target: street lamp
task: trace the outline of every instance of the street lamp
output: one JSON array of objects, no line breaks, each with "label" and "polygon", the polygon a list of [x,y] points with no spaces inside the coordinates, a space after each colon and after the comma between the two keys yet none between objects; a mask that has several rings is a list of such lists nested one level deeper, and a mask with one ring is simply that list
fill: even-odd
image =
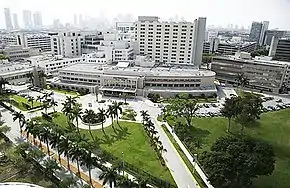
[{"label": "street lamp", "polygon": [[122,165],[123,175],[124,177],[124,152],[122,152]]},{"label": "street lamp", "polygon": [[195,173],[195,168],[197,161],[197,154],[194,154],[194,159],[193,157],[194,166],[193,164],[194,170],[193,168],[193,173]]}]

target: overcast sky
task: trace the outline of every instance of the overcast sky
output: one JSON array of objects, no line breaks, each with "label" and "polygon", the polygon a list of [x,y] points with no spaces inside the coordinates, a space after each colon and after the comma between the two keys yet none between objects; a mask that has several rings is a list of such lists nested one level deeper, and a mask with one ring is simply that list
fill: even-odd
[{"label": "overcast sky", "polygon": [[10,7],[11,13],[17,13],[20,25],[22,25],[22,9],[28,9],[32,11],[41,11],[44,25],[52,24],[54,18],[59,18],[64,23],[69,22],[73,22],[73,13],[88,15],[92,17],[98,17],[103,16],[109,19],[113,19],[119,14],[131,14],[135,19],[139,15],[155,15],[165,19],[174,18],[177,14],[179,18],[183,17],[186,21],[192,21],[198,17],[207,17],[207,25],[219,25],[226,26],[231,23],[235,25],[242,25],[246,27],[250,25],[252,21],[259,21],[266,20],[270,21],[270,28],[290,29],[290,0],[141,0],[58,0],[0,0],[0,8],[1,12],[0,17],[0,28],[5,28],[4,13],[4,7]]}]

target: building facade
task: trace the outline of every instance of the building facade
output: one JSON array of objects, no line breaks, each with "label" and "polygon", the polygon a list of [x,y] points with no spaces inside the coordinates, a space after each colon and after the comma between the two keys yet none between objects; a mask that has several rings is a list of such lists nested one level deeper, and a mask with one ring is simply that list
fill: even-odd
[{"label": "building facade", "polygon": [[32,27],[32,16],[31,11],[27,10],[23,10],[23,19],[24,27],[27,29],[31,29]]},{"label": "building facade", "polygon": [[290,63],[290,37],[289,39],[283,38],[281,39],[273,37],[273,38],[270,49],[269,54],[269,56],[273,57],[274,59],[284,61],[289,61]]},{"label": "building facade", "polygon": [[9,8],[4,8],[4,12],[5,18],[6,28],[8,31],[13,30],[12,20],[10,10]]},{"label": "building facade", "polygon": [[82,55],[82,51],[83,37],[80,32],[74,32],[70,31],[72,32],[66,32],[50,33],[51,39],[51,52],[55,55],[60,55],[66,57],[75,57],[80,56]]},{"label": "building facade", "polygon": [[270,46],[272,41],[273,37],[276,38],[283,38],[285,36],[286,32],[287,31],[273,30],[268,30],[265,32],[265,36],[263,44],[264,45]]},{"label": "building facade", "polygon": [[40,12],[35,12],[33,15],[33,22],[35,30],[36,29],[38,29],[42,28],[42,16]]},{"label": "building facade", "polygon": [[138,54],[143,55],[149,55],[154,61],[159,62],[186,63],[194,64],[198,67],[201,63],[201,59],[205,34],[206,18],[200,18],[193,23],[189,22],[160,22],[158,17],[151,16],[139,16],[138,20],[135,24],[135,40],[138,45]]},{"label": "building facade", "polygon": [[0,54],[2,54],[8,57],[10,61],[14,61],[23,59],[29,57],[31,53],[31,49],[29,48],[25,48],[21,46],[15,45],[17,46],[6,46],[5,48],[1,49]]},{"label": "building facade", "polygon": [[289,78],[290,74],[290,63],[286,62],[278,61],[274,61],[269,57],[257,57],[254,59],[243,59],[236,56],[225,56],[223,57],[214,57],[211,67],[211,70],[216,73],[216,77],[219,81],[232,84],[237,84],[237,75],[242,73],[249,79],[249,83],[246,87],[265,91],[278,93],[284,83],[289,87],[290,86],[290,82]]},{"label": "building facade", "polygon": [[118,96],[123,93],[127,93],[128,95],[139,96],[146,96],[150,93],[158,93],[165,97],[173,96],[182,93],[188,93],[197,96],[203,95],[208,96],[215,96],[217,91],[214,84],[215,76],[214,72],[206,70],[200,70],[196,69],[192,66],[184,65],[184,67],[175,64],[159,67],[145,67],[135,66],[131,63],[119,63],[115,66],[103,64],[95,64],[76,64],[60,70],[59,75],[59,80],[51,83],[53,87],[65,88],[75,90],[87,90],[88,92],[97,93],[101,92],[106,95],[114,96]]},{"label": "building facade", "polygon": [[13,14],[13,21],[14,29],[16,29],[16,30],[20,28],[18,22],[18,15],[17,14]]}]

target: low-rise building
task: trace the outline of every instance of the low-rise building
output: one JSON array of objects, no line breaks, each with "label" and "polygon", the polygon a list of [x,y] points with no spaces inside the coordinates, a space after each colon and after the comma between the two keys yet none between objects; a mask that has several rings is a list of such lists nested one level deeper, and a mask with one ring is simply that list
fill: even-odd
[{"label": "low-rise building", "polygon": [[[167,97],[182,93],[188,93],[194,96],[202,96],[200,95],[211,96],[216,95],[217,91],[214,84],[215,77],[215,73],[211,71],[195,69],[193,65],[171,64],[167,64],[161,67],[146,67],[136,66],[134,61],[130,62],[120,62],[116,65],[111,65],[99,63],[89,63],[77,64],[61,69],[59,73],[59,80],[51,83],[53,87],[65,88],[75,90],[86,90],[93,93],[100,92],[106,95],[118,96],[123,93],[135,96],[146,96],[150,93],[158,93],[165,97]],[[148,66],[148,62],[144,64]]]},{"label": "low-rise building", "polygon": [[255,59],[248,59],[241,58],[237,56],[221,56],[219,57],[214,57],[211,66],[211,70],[215,72],[218,80],[222,82],[226,82],[231,84],[235,84],[238,82],[237,75],[243,73],[246,78],[249,79],[249,84],[245,87],[255,88],[253,89],[261,90],[278,93],[281,88],[285,85],[289,88],[290,84],[289,76],[290,76],[290,62],[274,61],[269,57],[255,57]]},{"label": "low-rise building", "polygon": [[31,49],[30,48],[26,48],[18,45],[13,45],[15,46],[10,45],[12,46],[7,46],[0,50],[0,54],[2,54],[6,56],[12,61],[14,61],[29,57],[31,52]]}]

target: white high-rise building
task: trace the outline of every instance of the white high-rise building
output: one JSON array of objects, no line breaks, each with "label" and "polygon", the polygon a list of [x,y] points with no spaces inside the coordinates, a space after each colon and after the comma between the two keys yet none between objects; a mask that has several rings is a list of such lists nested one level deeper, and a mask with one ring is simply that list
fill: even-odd
[{"label": "white high-rise building", "polygon": [[8,8],[4,8],[5,19],[6,25],[6,29],[9,30],[13,30],[13,28],[11,16],[10,9]]},{"label": "white high-rise building", "polygon": [[42,27],[42,17],[40,12],[36,12],[33,14],[33,18],[34,28],[39,29]]},{"label": "white high-rise building", "polygon": [[13,21],[14,29],[19,29],[18,19],[18,15],[17,14],[13,14]]},{"label": "white high-rise building", "polygon": [[199,18],[193,22],[160,22],[158,17],[152,16],[139,16],[137,21],[135,25],[135,39],[138,45],[138,54],[143,55],[147,55],[151,58],[157,62],[185,63],[191,63],[200,66],[201,62],[203,48],[203,44],[205,36],[206,18]]},{"label": "white high-rise building", "polygon": [[259,45],[262,46],[264,41],[266,31],[268,30],[269,25],[269,21],[263,21],[262,26],[261,33],[260,34]]},{"label": "white high-rise building", "polygon": [[61,55],[65,57],[76,57],[82,55],[81,48],[83,41],[83,37],[80,32],[76,32],[70,31],[71,32],[66,32],[50,33],[51,37],[51,52],[55,55]]},{"label": "white high-rise building", "polygon": [[32,27],[32,18],[31,11],[27,10],[23,10],[23,19],[24,27],[27,29],[31,29]]}]

